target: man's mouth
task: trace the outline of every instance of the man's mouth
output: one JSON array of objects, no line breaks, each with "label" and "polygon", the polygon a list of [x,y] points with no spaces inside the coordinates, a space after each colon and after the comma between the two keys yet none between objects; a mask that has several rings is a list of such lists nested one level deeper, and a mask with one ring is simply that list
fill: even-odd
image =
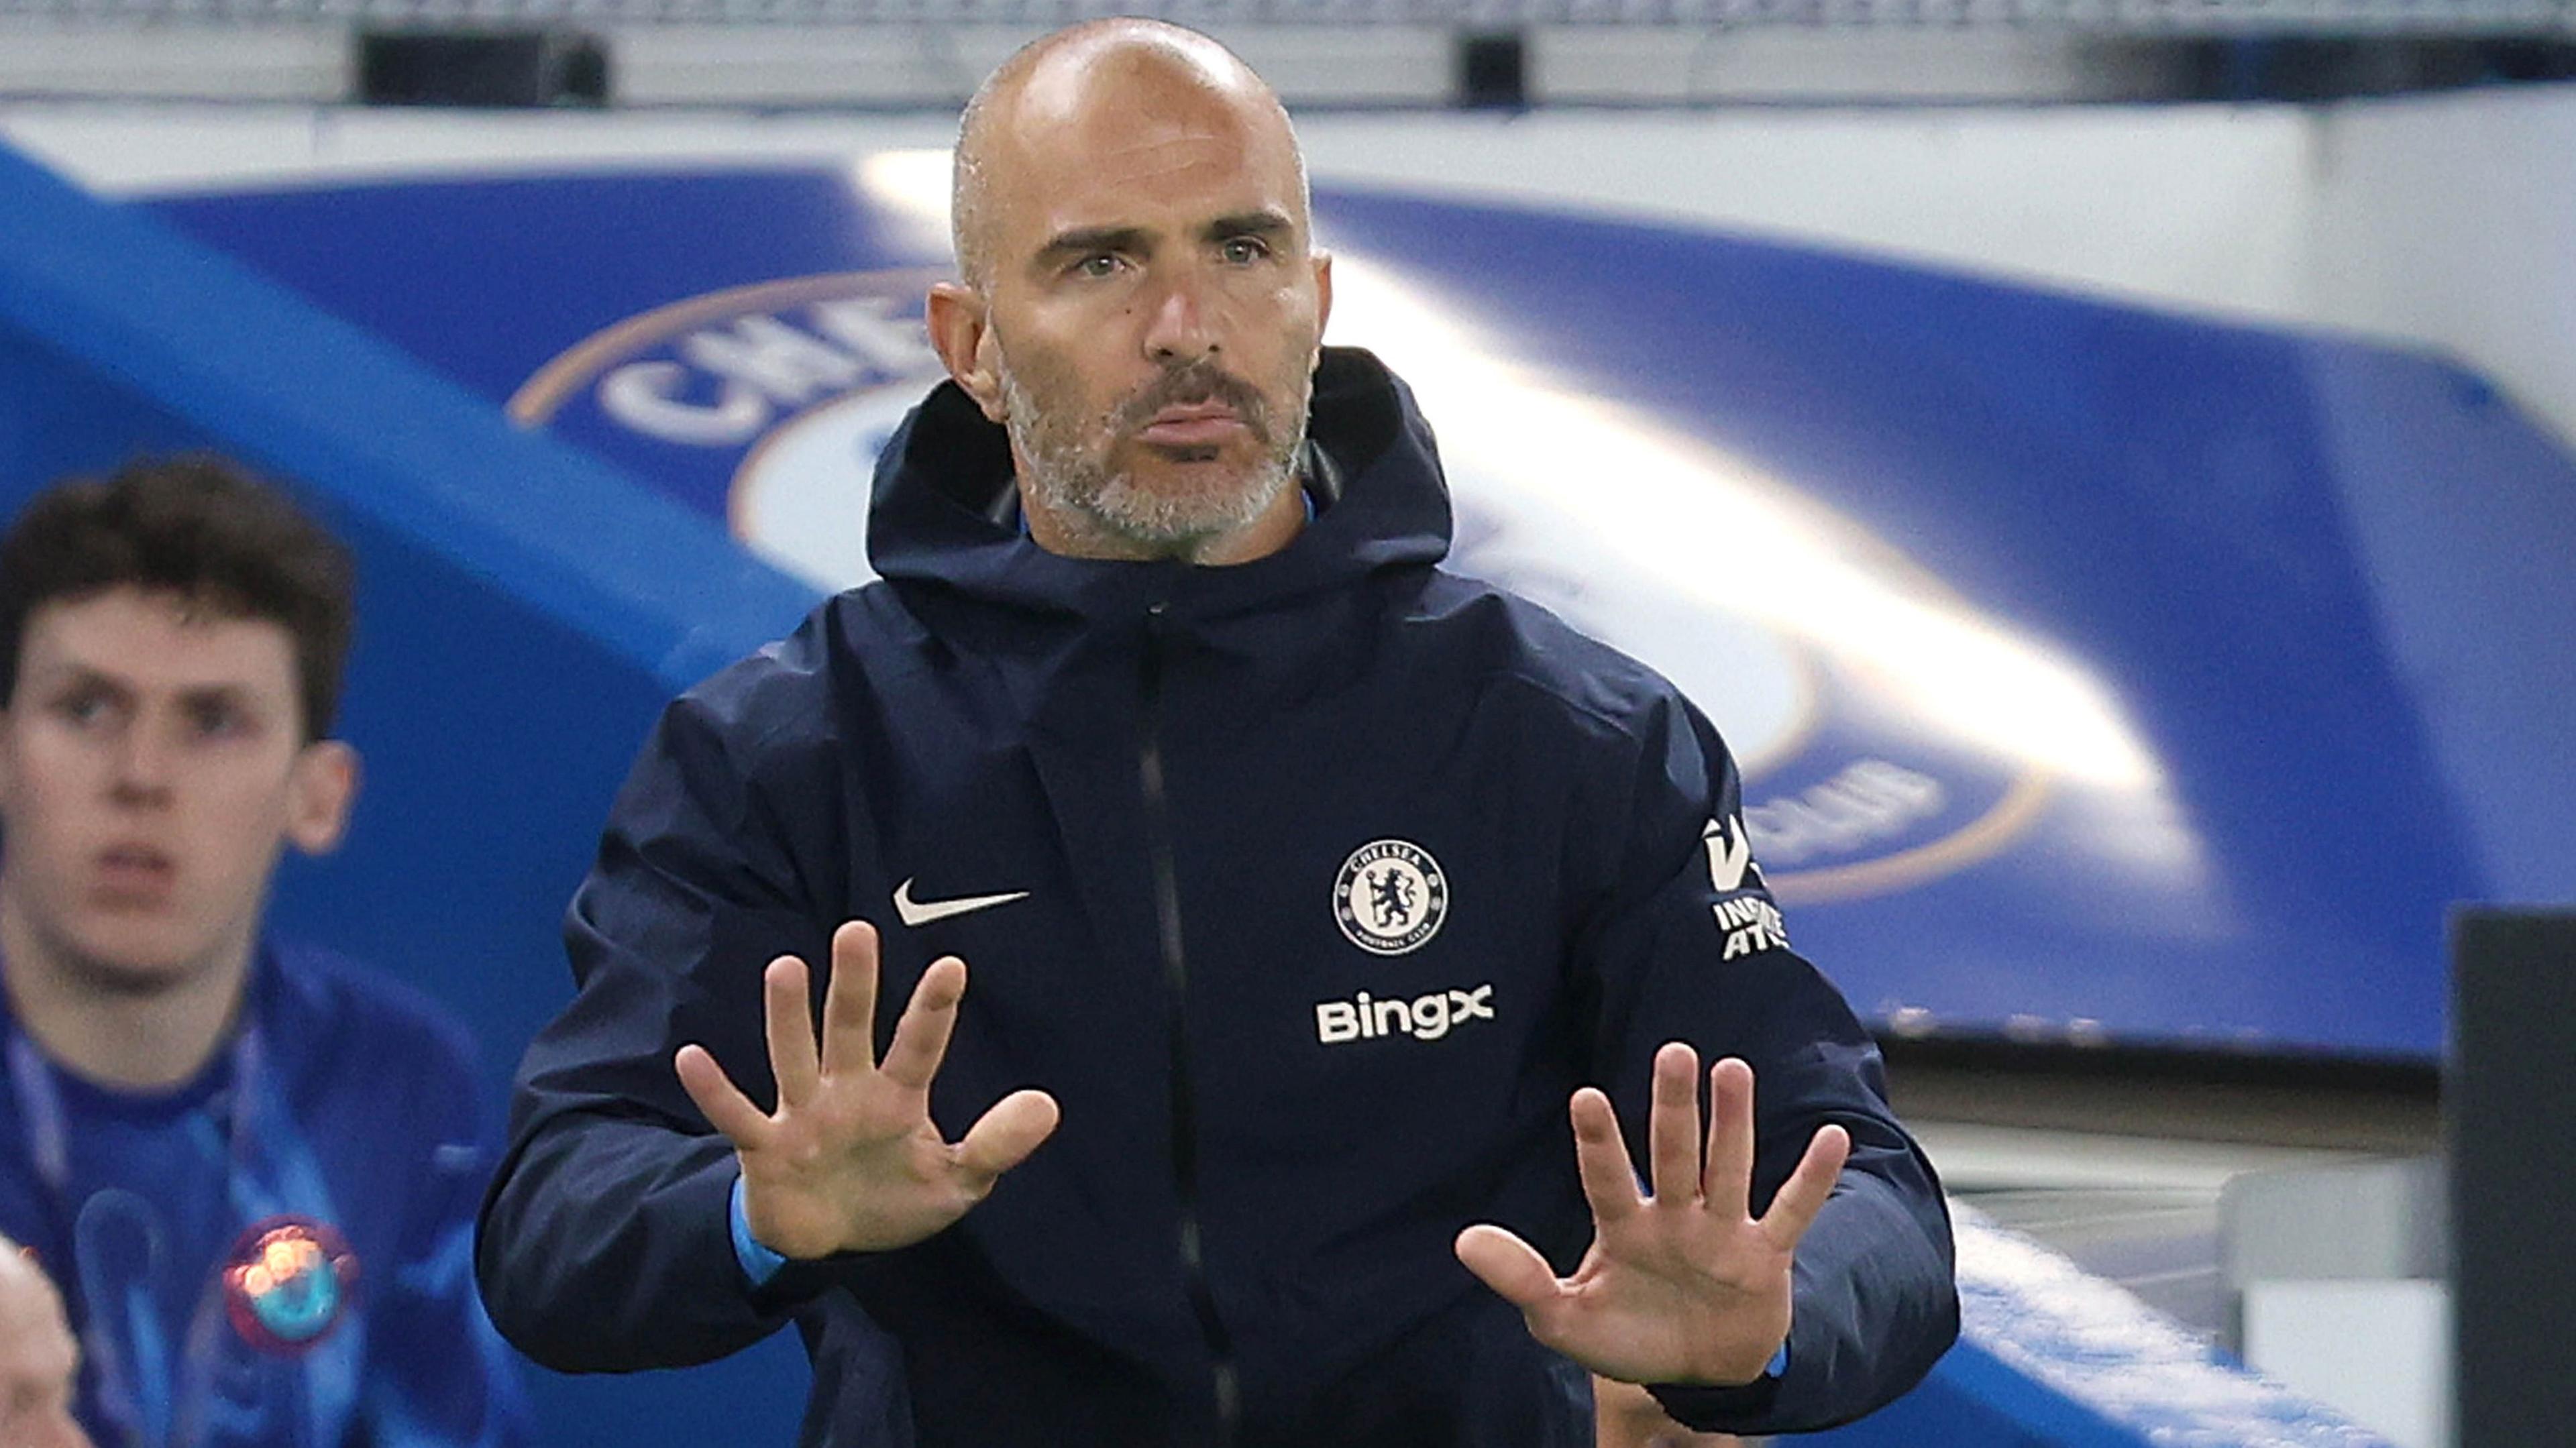
[{"label": "man's mouth", "polygon": [[176,876],[175,861],[166,853],[147,845],[129,843],[115,845],[101,851],[94,859],[95,877],[99,892],[113,901],[140,903],[154,902],[167,895]]},{"label": "man's mouth", "polygon": [[1166,447],[1205,447],[1222,445],[1247,434],[1249,429],[1241,414],[1231,405],[1218,401],[1167,405],[1152,415],[1136,435],[1143,441]]}]

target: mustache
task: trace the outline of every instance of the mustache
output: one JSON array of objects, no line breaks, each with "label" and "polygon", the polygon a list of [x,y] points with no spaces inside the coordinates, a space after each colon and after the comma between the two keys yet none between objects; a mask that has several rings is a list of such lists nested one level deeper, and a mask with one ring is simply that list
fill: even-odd
[{"label": "mustache", "polygon": [[1231,408],[1258,440],[1268,442],[1270,435],[1268,412],[1262,396],[1252,385],[1204,359],[1168,370],[1120,406],[1117,419],[1120,433],[1138,432],[1166,407],[1217,401]]}]

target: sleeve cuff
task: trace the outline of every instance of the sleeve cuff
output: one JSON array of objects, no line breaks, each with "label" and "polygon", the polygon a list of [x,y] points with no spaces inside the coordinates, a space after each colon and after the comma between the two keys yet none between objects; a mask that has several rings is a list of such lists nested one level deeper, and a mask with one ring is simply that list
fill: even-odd
[{"label": "sleeve cuff", "polygon": [[736,1258],[751,1286],[757,1288],[766,1285],[787,1262],[785,1257],[761,1244],[752,1235],[745,1210],[743,1180],[737,1175],[729,1196],[730,1237]]},{"label": "sleeve cuff", "polygon": [[1724,1431],[1721,1425],[1729,1418],[1755,1417],[1767,1412],[1779,1391],[1789,1364],[1789,1349],[1786,1340],[1757,1379],[1731,1388],[1670,1385],[1646,1385],[1670,1417],[1698,1431]]}]

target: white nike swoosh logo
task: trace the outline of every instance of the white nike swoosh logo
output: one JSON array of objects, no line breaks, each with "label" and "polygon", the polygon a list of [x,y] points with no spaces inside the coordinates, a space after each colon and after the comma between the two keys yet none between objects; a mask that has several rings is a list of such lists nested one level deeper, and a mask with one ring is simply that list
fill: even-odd
[{"label": "white nike swoosh logo", "polygon": [[1026,897],[1030,892],[1022,891],[931,902],[916,902],[911,897],[912,880],[908,878],[896,890],[892,901],[904,926],[915,928],[944,919],[1012,902]]}]

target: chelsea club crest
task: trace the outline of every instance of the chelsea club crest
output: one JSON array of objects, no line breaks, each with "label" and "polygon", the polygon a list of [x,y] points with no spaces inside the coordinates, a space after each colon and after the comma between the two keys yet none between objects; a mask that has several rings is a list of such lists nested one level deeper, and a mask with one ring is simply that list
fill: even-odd
[{"label": "chelsea club crest", "polygon": [[1414,951],[1436,934],[1445,918],[1449,901],[1448,884],[1439,864],[1427,851],[1405,840],[1383,839],[1362,846],[1343,863],[1333,890],[1334,916],[1345,936],[1362,949],[1383,957]]}]

